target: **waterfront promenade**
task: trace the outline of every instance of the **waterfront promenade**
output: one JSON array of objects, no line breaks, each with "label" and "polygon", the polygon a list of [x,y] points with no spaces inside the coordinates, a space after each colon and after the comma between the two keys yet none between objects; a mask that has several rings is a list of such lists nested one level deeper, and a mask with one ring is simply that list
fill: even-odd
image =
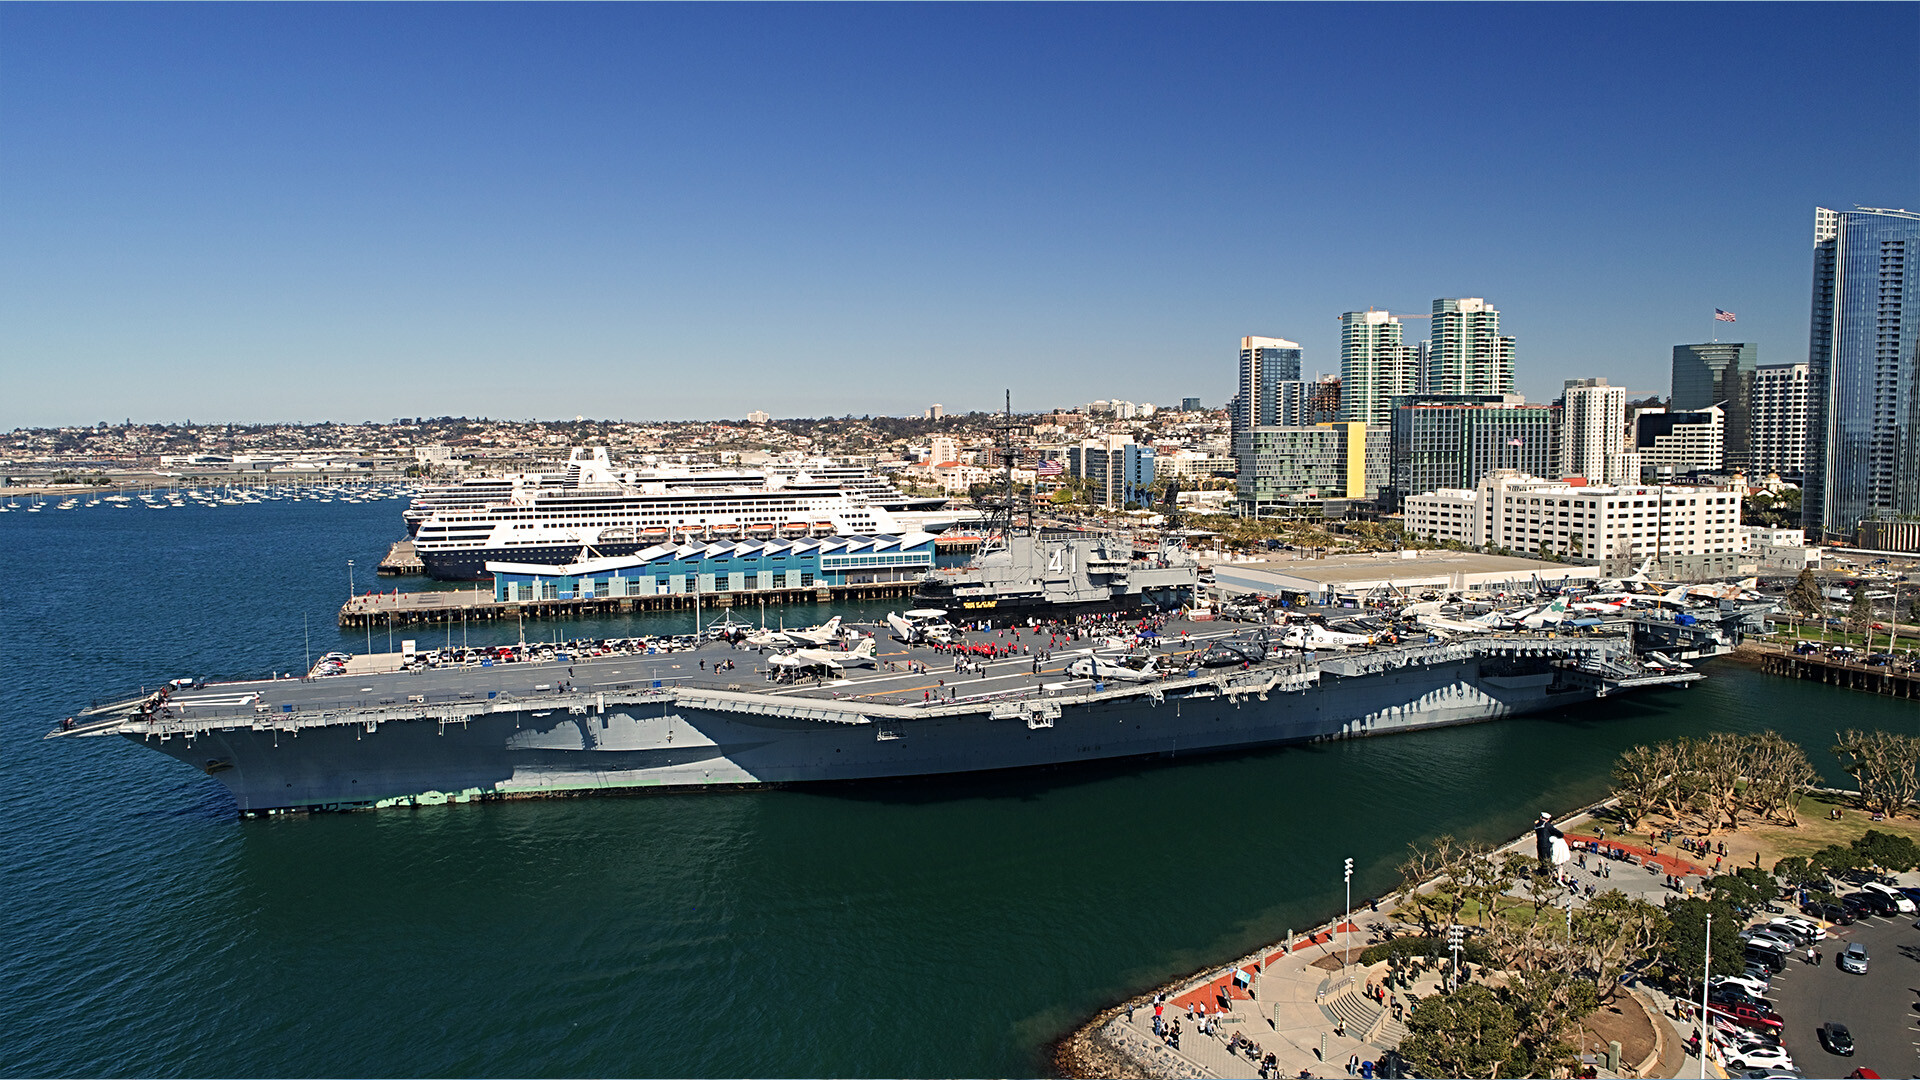
[{"label": "waterfront promenade", "polygon": [[[1076,1075],[1112,1072],[1157,1077],[1255,1079],[1266,1054],[1275,1058],[1271,1077],[1345,1077],[1349,1059],[1376,1062],[1408,1033],[1402,1020],[1414,1003],[1438,991],[1439,974],[1429,972],[1381,1003],[1367,996],[1368,987],[1384,985],[1387,964],[1359,965],[1359,955],[1395,917],[1392,898],[1358,902],[1350,921],[1336,921],[1239,958],[1236,962],[1167,985],[1108,1010],[1063,1043],[1059,1064]],[[1684,1054],[1685,1026],[1675,1019],[1672,999],[1650,988],[1637,985],[1617,999],[1625,1024],[1639,1023],[1631,1012],[1642,1011],[1654,1027],[1653,1038],[1627,1042],[1618,1074],[1605,1069],[1605,1043],[1590,1039],[1583,1052],[1600,1059],[1600,1075],[1676,1077],[1698,1075],[1698,1061]],[[1589,853],[1587,868],[1568,863],[1574,881],[1661,904],[1710,872],[1668,850],[1621,844],[1609,836],[1608,845],[1625,847],[1628,859],[1606,860]],[[1589,809],[1557,822],[1571,842],[1598,838]],[[1177,1050],[1153,1031],[1156,998],[1162,1002],[1162,1023],[1178,1021],[1182,1030]],[[1534,838],[1529,832],[1499,849],[1530,853]],[[1212,1035],[1200,1032],[1200,1017],[1212,1017]],[[1669,877],[1683,882],[1680,891],[1669,886]]]}]

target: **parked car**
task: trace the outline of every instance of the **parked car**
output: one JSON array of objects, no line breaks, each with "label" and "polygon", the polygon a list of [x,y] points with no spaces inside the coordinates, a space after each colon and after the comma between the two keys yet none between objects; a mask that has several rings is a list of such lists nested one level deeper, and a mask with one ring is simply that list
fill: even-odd
[{"label": "parked car", "polygon": [[1796,934],[1802,945],[1825,939],[1827,935],[1825,929],[1814,921],[1794,916],[1782,916],[1771,919],[1767,925],[1780,927]]},{"label": "parked car", "polygon": [[1738,1004],[1751,1005],[1762,1009],[1773,1010],[1774,1006],[1772,1002],[1764,998],[1735,987],[1727,987],[1713,991],[1710,995],[1710,1004],[1733,1005]]},{"label": "parked car", "polygon": [[1744,975],[1737,976],[1723,976],[1715,979],[1712,985],[1716,989],[1722,987],[1735,987],[1756,998],[1764,996],[1770,988],[1768,980]]},{"label": "parked car", "polygon": [[1852,893],[1840,898],[1840,903],[1851,917],[1850,922],[1870,918],[1879,913],[1877,904],[1873,899],[1857,893]]},{"label": "parked car", "polygon": [[1749,944],[1764,944],[1786,952],[1793,952],[1800,944],[1796,937],[1783,930],[1771,930],[1763,928],[1750,928],[1739,935]]},{"label": "parked car", "polygon": [[1746,1003],[1735,1003],[1709,1006],[1713,1011],[1744,1027],[1776,1033],[1783,1027],[1783,1019],[1776,1013],[1769,1009]]},{"label": "parked car", "polygon": [[1898,914],[1898,908],[1890,897],[1882,893],[1865,888],[1842,895],[1842,903],[1855,903],[1866,907],[1872,914],[1884,916]]},{"label": "parked car", "polygon": [[1861,891],[1882,901],[1882,911],[1887,914],[1916,914],[1916,905],[1914,900],[1906,895],[1903,891],[1879,882],[1869,882],[1863,886]]},{"label": "parked car", "polygon": [[1778,951],[1760,946],[1748,946],[1744,954],[1744,958],[1749,967],[1762,970],[1770,977],[1784,970],[1786,963],[1785,955]]},{"label": "parked car", "polygon": [[1856,942],[1848,945],[1838,958],[1837,963],[1840,969],[1851,973],[1865,975],[1868,969],[1869,957],[1864,946]]},{"label": "parked car", "polygon": [[1730,1029],[1715,1029],[1714,1042],[1721,1049],[1724,1056],[1740,1050],[1761,1047],[1778,1047],[1783,1044],[1777,1035],[1760,1030],[1735,1027]]},{"label": "parked car", "polygon": [[1834,903],[1812,902],[1802,906],[1802,911],[1813,918],[1835,925],[1850,925],[1854,920],[1852,914],[1844,905]]},{"label": "parked car", "polygon": [[1828,1021],[1819,1030],[1819,1037],[1822,1043],[1830,1053],[1843,1056],[1851,1056],[1854,1052],[1854,1042],[1847,1026],[1838,1022]]},{"label": "parked car", "polygon": [[1728,1065],[1738,1068],[1769,1067],[1783,1069],[1794,1069],[1794,1063],[1784,1049],[1776,1047],[1756,1047],[1751,1049],[1739,1051],[1729,1057]]}]

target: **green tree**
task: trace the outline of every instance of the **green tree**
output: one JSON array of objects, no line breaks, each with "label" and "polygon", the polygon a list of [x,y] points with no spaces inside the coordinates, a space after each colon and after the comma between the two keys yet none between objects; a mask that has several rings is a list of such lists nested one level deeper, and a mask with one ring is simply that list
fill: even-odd
[{"label": "green tree", "polygon": [[1804,567],[1786,596],[1787,603],[1804,616],[1811,617],[1816,616],[1823,608],[1824,598],[1816,575],[1812,569]]},{"label": "green tree", "polygon": [[1802,888],[1825,890],[1828,885],[1828,877],[1824,871],[1815,867],[1811,859],[1804,856],[1792,856],[1779,859],[1772,870],[1775,876],[1787,885]]},{"label": "green tree", "polygon": [[1852,842],[1851,849],[1864,863],[1888,872],[1898,873],[1920,868],[1920,846],[1907,836],[1869,830],[1866,834]]},{"label": "green tree", "polygon": [[1824,888],[1830,879],[1839,877],[1866,864],[1859,853],[1848,847],[1830,845],[1813,853],[1809,858],[1810,871],[1820,876],[1819,884]]},{"label": "green tree", "polygon": [[1469,983],[1451,994],[1430,995],[1417,1004],[1408,1019],[1409,1034],[1397,1049],[1422,1075],[1449,1076],[1521,1077],[1545,1075],[1568,1068],[1575,1060],[1575,1049],[1567,1037],[1574,1023],[1598,1006],[1598,994],[1591,983],[1555,972],[1513,977],[1497,987]]},{"label": "green tree", "polygon": [[1611,1001],[1616,995],[1627,972],[1654,954],[1666,934],[1668,919],[1663,908],[1641,899],[1628,897],[1618,889],[1609,889],[1572,914],[1572,939],[1582,970],[1589,973],[1603,1001]]},{"label": "green tree", "polygon": [[1406,1021],[1410,1034],[1401,1041],[1397,1049],[1421,1075],[1464,1077],[1520,1076],[1529,1074],[1516,1052],[1520,1022],[1499,991],[1480,984],[1468,984],[1452,994],[1431,995],[1418,1002]]},{"label": "green tree", "polygon": [[1864,584],[1855,587],[1853,593],[1847,621],[1850,632],[1864,635],[1871,626],[1873,617],[1873,607]]},{"label": "green tree", "polygon": [[1772,898],[1776,889],[1772,878],[1763,871],[1748,867],[1735,872],[1714,877],[1706,881],[1706,887],[1713,901],[1735,912],[1749,912],[1759,910],[1763,902]]},{"label": "green tree", "polygon": [[1720,902],[1697,899],[1671,900],[1665,907],[1668,924],[1659,952],[1662,963],[1679,978],[1696,987],[1706,960],[1707,915],[1712,913],[1712,974],[1736,974],[1744,968],[1743,953],[1738,934],[1743,924],[1729,907]]},{"label": "green tree", "polygon": [[1746,781],[1739,795],[1746,808],[1765,818],[1770,818],[1792,826],[1798,826],[1797,810],[1800,802],[1817,781],[1818,777],[1801,747],[1772,730],[1742,737],[1740,772]]},{"label": "green tree", "polygon": [[1863,731],[1849,729],[1837,734],[1832,751],[1840,760],[1844,770],[1854,777],[1864,808],[1892,817],[1905,808],[1920,788],[1920,739],[1883,730]]}]

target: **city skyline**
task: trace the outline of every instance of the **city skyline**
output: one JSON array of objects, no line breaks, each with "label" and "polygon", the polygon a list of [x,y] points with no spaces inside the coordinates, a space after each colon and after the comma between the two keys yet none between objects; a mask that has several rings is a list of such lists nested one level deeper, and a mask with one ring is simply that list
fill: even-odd
[{"label": "city skyline", "polygon": [[[1903,33],[1869,34],[1844,86],[1804,62],[1805,44],[1859,20],[1920,22],[1913,6],[717,7],[97,7],[7,5],[0,54],[9,213],[0,223],[0,320],[7,326],[9,384],[0,429],[116,421],[357,421],[405,414],[662,419],[916,413],[935,400],[955,411],[990,410],[1008,385],[1023,412],[1109,397],[1222,406],[1235,394],[1234,341],[1252,334],[1300,342],[1304,377],[1339,371],[1341,312],[1424,313],[1434,297],[1485,297],[1512,338],[1518,392],[1547,402],[1567,378],[1605,377],[1638,397],[1665,392],[1672,347],[1715,337],[1757,343],[1767,364],[1807,358],[1810,208],[1916,204],[1912,165],[1920,118],[1882,103],[1910,99]],[[1264,40],[1289,56],[1286,80],[1252,81],[1219,58]],[[1369,125],[1391,139],[1382,156],[1352,157],[1353,135]],[[1469,44],[1505,59],[1464,72],[1445,61]],[[1265,147],[1274,168],[1235,167]]]}]

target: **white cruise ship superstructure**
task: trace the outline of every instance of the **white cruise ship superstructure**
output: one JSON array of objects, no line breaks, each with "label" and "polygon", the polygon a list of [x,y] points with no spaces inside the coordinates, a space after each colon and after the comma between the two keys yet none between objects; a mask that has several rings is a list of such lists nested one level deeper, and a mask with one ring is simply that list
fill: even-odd
[{"label": "white cruise ship superstructure", "polygon": [[897,534],[908,530],[893,512],[839,483],[818,481],[805,472],[714,470],[615,472],[603,448],[575,449],[563,474],[524,474],[506,479],[506,490],[434,491],[421,497],[445,500],[419,520],[413,549],[429,575],[446,581],[484,578],[487,562],[563,563],[583,553],[613,558],[671,541],[793,538],[802,536]]}]

